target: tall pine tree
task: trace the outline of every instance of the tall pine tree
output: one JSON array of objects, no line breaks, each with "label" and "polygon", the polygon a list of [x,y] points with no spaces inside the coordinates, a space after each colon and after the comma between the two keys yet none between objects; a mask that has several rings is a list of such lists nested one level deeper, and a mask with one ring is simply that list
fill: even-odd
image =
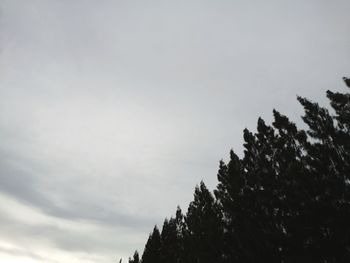
[{"label": "tall pine tree", "polygon": [[185,219],[187,227],[187,232],[185,244],[185,253],[187,257],[187,262],[199,262],[203,263],[218,262],[216,263],[222,262],[222,238],[223,228],[220,209],[213,196],[202,181],[200,185],[195,188],[194,199],[190,204]]},{"label": "tall pine tree", "polygon": [[145,246],[145,248],[142,257],[142,263],[160,263],[161,261],[160,248],[161,250],[161,240],[160,233],[157,227],[158,226],[155,226],[152,233],[151,233]]}]

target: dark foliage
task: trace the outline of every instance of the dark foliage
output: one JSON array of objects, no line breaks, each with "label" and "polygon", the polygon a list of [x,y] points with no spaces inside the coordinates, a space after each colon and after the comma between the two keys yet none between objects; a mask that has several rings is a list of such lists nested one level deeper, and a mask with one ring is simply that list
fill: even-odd
[{"label": "dark foliage", "polygon": [[157,227],[158,226],[155,226],[152,233],[151,233],[145,246],[145,248],[142,257],[142,262],[145,263],[160,263],[161,261],[160,255],[161,241],[160,233]]},{"label": "dark foliage", "polygon": [[223,227],[221,213],[220,209],[213,196],[202,181],[199,186],[196,187],[194,195],[194,200],[190,203],[185,220],[186,224],[185,253],[187,262],[201,262],[206,263],[216,262],[218,263],[222,261],[222,243]]},{"label": "dark foliage", "polygon": [[[302,118],[309,128],[305,131],[299,129],[287,117],[274,110],[274,122],[269,126],[259,117],[256,134],[244,129],[244,155],[241,159],[231,150],[229,163],[220,162],[218,174],[218,184],[213,196],[203,182],[195,188],[194,199],[190,204],[186,216],[178,208],[175,218],[165,219],[161,235],[156,226],[146,244],[144,252],[140,262],[137,250],[130,262],[154,263],[165,262],[169,263],[272,262],[350,262],[350,94],[327,91],[327,96],[330,101],[331,108],[327,109],[305,98],[297,97],[306,112]],[[349,79],[343,78],[347,85]]]},{"label": "dark foliage", "polygon": [[130,257],[129,259],[129,263],[139,263],[140,261],[138,251],[135,251],[132,260]]}]

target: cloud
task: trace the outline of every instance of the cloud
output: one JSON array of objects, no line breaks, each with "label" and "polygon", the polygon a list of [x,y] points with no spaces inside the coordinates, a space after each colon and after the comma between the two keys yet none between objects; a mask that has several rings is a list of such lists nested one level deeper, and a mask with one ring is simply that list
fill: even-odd
[{"label": "cloud", "polygon": [[[87,197],[81,185],[83,183],[76,180],[74,185],[70,185],[69,179],[66,185],[62,184],[56,186],[58,196],[50,194],[45,188],[46,186],[44,180],[41,180],[41,176],[46,176],[40,169],[32,171],[27,167],[34,169],[36,165],[24,159],[12,157],[1,151],[0,158],[0,178],[1,182],[0,189],[3,192],[16,198],[22,202],[27,204],[36,206],[46,213],[57,217],[75,220],[89,220],[107,224],[117,224],[124,227],[137,228],[144,229],[154,222],[151,218],[143,217],[138,218],[138,216],[123,214],[123,211],[118,211],[118,208],[113,209],[113,203],[108,199],[106,204],[97,194],[92,192],[93,196]],[[46,171],[47,176],[50,176],[48,171]],[[67,189],[70,193],[64,193]]]},{"label": "cloud", "polygon": [[0,253],[3,253],[8,254],[14,257],[21,257],[30,258],[36,260],[40,262],[47,262],[54,263],[58,263],[58,261],[48,259],[41,256],[32,252],[21,249],[16,248],[12,248],[0,247]]},{"label": "cloud", "polygon": [[[0,194],[0,209],[8,213],[0,215],[2,237],[0,239],[0,247],[4,242],[2,252],[13,253],[17,251],[21,252],[19,256],[47,258],[53,261],[62,258],[77,257],[75,258],[84,257],[89,258],[94,262],[93,258],[99,255],[103,258],[107,258],[111,256],[126,256],[125,251],[133,244],[137,243],[141,244],[146,235],[140,238],[139,230],[121,226],[120,224],[111,225],[86,220],[68,219],[60,218],[42,213],[40,209],[17,201],[9,196]],[[37,254],[32,251],[39,251]],[[53,257],[58,254],[57,258]]]}]

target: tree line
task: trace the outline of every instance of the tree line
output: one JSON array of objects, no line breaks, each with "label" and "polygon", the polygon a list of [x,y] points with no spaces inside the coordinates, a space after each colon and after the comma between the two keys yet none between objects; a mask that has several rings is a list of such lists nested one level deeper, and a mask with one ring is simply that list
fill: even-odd
[{"label": "tree line", "polygon": [[[322,107],[317,103],[302,97],[297,98],[304,110],[303,120],[307,126],[306,130],[300,129],[285,116],[273,109],[274,120],[270,126],[262,119],[258,119],[256,133],[244,129],[244,154],[241,159],[231,150],[229,162],[220,161],[217,177],[218,183],[212,194],[202,181],[195,189],[194,198],[184,215],[178,206],[174,217],[165,220],[161,230],[156,225],[147,240],[142,256],[136,250],[133,257],[129,258],[129,263],[215,263],[238,262],[350,262],[350,93],[345,93],[327,91],[327,96],[330,102],[330,109]],[[346,85],[350,87],[349,79],[344,78]]]}]

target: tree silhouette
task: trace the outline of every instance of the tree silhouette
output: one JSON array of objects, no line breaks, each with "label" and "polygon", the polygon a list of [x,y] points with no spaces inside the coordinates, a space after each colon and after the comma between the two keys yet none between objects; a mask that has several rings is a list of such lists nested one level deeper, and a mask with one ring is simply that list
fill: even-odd
[{"label": "tree silhouette", "polygon": [[160,263],[161,261],[160,254],[161,244],[161,240],[160,233],[157,227],[158,226],[155,226],[152,233],[151,233],[145,246],[145,248],[142,257],[142,263]]},{"label": "tree silhouette", "polygon": [[[269,126],[259,117],[256,133],[244,129],[244,154],[241,159],[231,150],[229,163],[220,161],[217,177],[218,183],[213,196],[202,181],[195,189],[194,199],[190,204],[185,217],[178,207],[176,218],[165,219],[161,235],[155,227],[147,242],[142,258],[141,263],[176,262],[196,263],[223,262],[350,262],[350,94],[327,91],[327,96],[330,101],[331,108],[327,109],[314,102],[302,97],[297,98],[304,109],[305,114],[302,118],[308,128],[304,130],[300,129],[285,116],[273,109],[274,122]],[[128,262],[138,262],[138,255]]]},{"label": "tree silhouette", "polygon": [[188,262],[222,262],[222,237],[223,229],[220,209],[213,196],[205,186],[204,182],[200,182],[200,186],[195,187],[194,199],[190,204],[185,218],[186,226],[187,226],[186,245],[185,249]]},{"label": "tree silhouette", "polygon": [[130,257],[129,259],[129,263],[139,263],[140,261],[138,251],[135,251],[132,260]]}]

